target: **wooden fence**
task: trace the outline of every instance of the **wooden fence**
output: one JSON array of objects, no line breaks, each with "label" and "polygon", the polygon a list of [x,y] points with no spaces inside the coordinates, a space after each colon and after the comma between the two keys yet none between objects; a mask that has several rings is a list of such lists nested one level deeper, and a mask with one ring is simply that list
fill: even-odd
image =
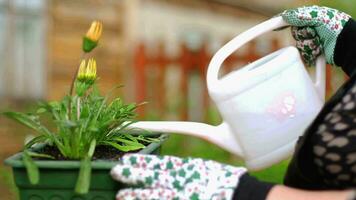
[{"label": "wooden fence", "polygon": [[[194,72],[199,74],[201,81],[204,86],[204,95],[202,104],[204,108],[208,108],[209,104],[209,99],[205,83],[206,70],[212,56],[212,55],[208,50],[207,44],[203,44],[200,49],[194,51],[189,49],[185,43],[180,44],[180,52],[176,57],[166,55],[166,49],[163,43],[157,43],[158,47],[155,56],[148,52],[150,51],[144,43],[140,43],[136,49],[134,56],[136,102],[141,102],[148,101],[156,103],[160,118],[164,115],[166,106],[165,98],[164,97],[167,91],[164,83],[167,66],[171,65],[178,66],[181,72],[181,76],[180,80],[177,84],[181,93],[183,100],[180,105],[179,114],[181,120],[188,120],[188,81],[190,74]],[[248,43],[247,50],[248,54],[232,54],[225,62],[225,70],[231,70],[236,62],[250,62],[256,60],[259,56],[256,50],[256,42],[255,41]],[[151,69],[156,68],[154,71],[158,73],[155,80],[153,80],[155,88],[147,88],[147,78],[146,74],[148,70],[153,70]],[[277,40],[272,40],[272,50],[278,49],[279,45]],[[148,90],[155,90],[156,95],[148,99],[147,94]],[[140,116],[145,116],[147,113],[145,107],[141,107],[139,110]]]},{"label": "wooden fence", "polygon": [[[204,90],[201,104],[203,105],[203,111],[205,113],[210,103],[205,80],[206,76],[207,67],[213,54],[208,51],[207,44],[203,44],[200,49],[194,51],[189,49],[186,44],[182,43],[180,46],[180,51],[178,55],[174,56],[167,55],[165,45],[162,43],[157,43],[157,50],[152,55],[152,51],[143,43],[140,43],[137,47],[134,53],[134,75],[136,98],[136,102],[146,102],[144,101],[154,102],[153,104],[149,104],[149,107],[154,106],[156,112],[158,111],[160,119],[164,118],[167,104],[165,98],[168,88],[165,88],[165,81],[166,71],[168,66],[177,66],[181,72],[181,77],[176,85],[179,89],[183,100],[180,104],[179,109],[179,120],[188,120],[188,89],[189,78],[192,73],[198,73]],[[253,41],[247,44],[245,54],[237,53],[230,56],[224,63],[224,71],[231,71],[235,67],[237,62],[246,64],[255,60],[262,56],[257,51],[257,41]],[[328,65],[326,69],[326,96],[329,97],[335,90],[332,85],[332,76],[343,76],[344,81],[347,78],[341,73],[336,74],[332,72],[332,68]],[[270,39],[269,52],[272,52],[280,48],[279,39]],[[148,80],[147,75],[148,70],[153,72],[151,73],[157,73],[152,84],[147,84]],[[144,117],[149,113],[147,106],[139,107],[139,115]],[[153,91],[154,95],[149,97],[148,93]],[[149,85],[154,85],[154,88],[149,88]],[[207,112],[202,115],[206,116]]]}]

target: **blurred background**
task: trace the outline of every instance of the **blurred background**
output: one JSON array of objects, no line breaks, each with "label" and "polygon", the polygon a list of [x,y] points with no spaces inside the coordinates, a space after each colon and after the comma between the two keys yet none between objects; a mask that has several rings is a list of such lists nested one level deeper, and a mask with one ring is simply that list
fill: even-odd
[{"label": "blurred background", "polygon": [[[210,100],[206,90],[205,77],[207,66],[213,54],[225,43],[240,33],[288,8],[312,4],[326,5],[340,9],[352,15],[356,15],[356,5],[348,0],[333,1],[329,0],[312,1],[300,0],[107,0],[0,0],[0,110],[33,111],[38,100],[60,100],[68,91],[72,77],[78,65],[81,52],[82,37],[86,32],[92,20],[101,20],[104,25],[103,35],[98,47],[94,53],[97,59],[100,88],[103,93],[119,83],[126,86],[116,93],[127,102],[149,102],[138,110],[141,119],[149,120],[186,120],[218,124],[221,120],[219,114]],[[11,169],[3,165],[4,159],[22,148],[25,138],[32,133],[27,129],[0,116],[0,199],[16,199],[16,189],[13,184]],[[174,135],[163,145],[162,154],[201,157],[235,165],[243,164],[238,158],[211,144],[196,138]],[[275,50],[294,43],[288,30],[267,34],[254,40],[232,55],[224,64],[224,73],[242,66]],[[288,160],[280,164],[253,174],[262,180],[281,182]],[[327,96],[329,97],[347,78],[339,69],[328,66],[327,71]],[[314,69],[308,68],[311,74]]]}]

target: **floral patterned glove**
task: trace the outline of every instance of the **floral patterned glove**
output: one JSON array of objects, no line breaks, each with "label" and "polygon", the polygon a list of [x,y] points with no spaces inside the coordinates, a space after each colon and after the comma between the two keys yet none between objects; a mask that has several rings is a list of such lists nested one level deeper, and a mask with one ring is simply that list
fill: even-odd
[{"label": "floral patterned glove", "polygon": [[323,51],[329,64],[334,64],[334,51],[336,43],[337,38],[347,21],[349,20],[350,16],[338,10],[326,7],[312,6],[307,7],[303,7],[287,10],[280,14],[286,22],[293,26],[292,29],[292,36],[296,39],[297,43],[297,47],[300,51],[305,62],[310,65],[313,65],[317,56]]},{"label": "floral patterned glove", "polygon": [[247,171],[242,167],[235,167],[201,159],[186,158],[182,159],[177,157],[169,156],[160,156],[136,154],[127,154],[122,159],[122,164],[119,164],[111,170],[111,174],[114,179],[127,184],[135,186],[135,188],[123,189],[118,192],[116,199],[173,199],[177,200],[188,199],[192,199],[197,200],[202,199],[206,200],[211,199],[231,199],[240,177]]}]

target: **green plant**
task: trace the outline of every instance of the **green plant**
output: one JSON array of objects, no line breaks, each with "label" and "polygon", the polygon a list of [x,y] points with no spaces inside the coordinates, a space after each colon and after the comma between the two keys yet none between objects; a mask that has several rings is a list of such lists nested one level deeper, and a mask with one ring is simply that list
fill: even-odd
[{"label": "green plant", "polygon": [[[91,168],[90,163],[96,147],[100,145],[104,145],[113,147],[123,152],[134,151],[145,147],[144,143],[148,143],[156,141],[156,139],[142,136],[134,136],[127,132],[127,127],[131,124],[135,122],[137,103],[126,104],[119,98],[115,98],[110,102],[111,91],[105,97],[100,95],[96,86],[97,77],[96,74],[96,61],[92,58],[82,60],[73,79],[70,91],[61,101],[43,102],[39,103],[39,107],[36,113],[4,112],[4,115],[36,131],[39,135],[34,138],[27,143],[24,148],[23,161],[26,167],[29,179],[32,184],[37,184],[39,181],[39,171],[32,158],[33,157],[49,159],[55,159],[54,157],[45,153],[37,153],[30,150],[33,145],[40,143],[44,143],[55,146],[65,158],[81,160],[81,165],[75,191],[80,194],[84,194],[88,192],[90,180]],[[83,55],[93,50],[97,44],[99,38],[101,34],[102,25],[98,22],[94,22],[83,41]],[[51,125],[44,126],[43,118],[48,118],[48,114],[52,120],[50,121]]]}]

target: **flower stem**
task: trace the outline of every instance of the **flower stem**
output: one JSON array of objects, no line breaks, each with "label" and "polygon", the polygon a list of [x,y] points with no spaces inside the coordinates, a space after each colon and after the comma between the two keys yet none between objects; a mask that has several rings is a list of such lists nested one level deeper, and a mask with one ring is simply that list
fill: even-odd
[{"label": "flower stem", "polygon": [[[71,86],[69,91],[69,95],[72,96],[73,94],[74,87],[76,79],[77,76],[79,71],[80,65],[78,65],[77,69],[72,79]],[[71,109],[72,101],[71,98],[67,106],[68,114],[68,118],[70,121],[71,117]],[[79,62],[80,63],[85,56],[85,54],[87,53],[83,52],[80,57]]]},{"label": "flower stem", "polygon": [[77,120],[81,119],[80,118],[80,97],[78,97],[77,100]]},{"label": "flower stem", "polygon": [[[78,65],[77,69],[72,79],[71,85],[69,93],[70,96],[74,95],[73,94],[74,86],[79,70],[80,65]],[[82,60],[85,56],[85,54],[87,53],[83,52],[80,58],[79,63],[80,64]]]}]

